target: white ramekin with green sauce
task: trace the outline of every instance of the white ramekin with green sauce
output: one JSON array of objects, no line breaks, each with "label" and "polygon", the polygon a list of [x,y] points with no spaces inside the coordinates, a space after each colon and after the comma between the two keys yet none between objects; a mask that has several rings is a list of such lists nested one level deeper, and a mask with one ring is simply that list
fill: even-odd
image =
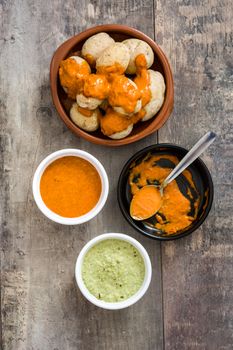
[{"label": "white ramekin with green sauce", "polygon": [[144,295],[148,288],[151,280],[152,271],[150,259],[144,247],[135,239],[127,235],[119,233],[107,233],[98,236],[89,241],[82,249],[77,259],[75,269],[75,276],[77,284],[81,292],[90,302],[99,307],[112,310],[122,309],[134,304]]}]

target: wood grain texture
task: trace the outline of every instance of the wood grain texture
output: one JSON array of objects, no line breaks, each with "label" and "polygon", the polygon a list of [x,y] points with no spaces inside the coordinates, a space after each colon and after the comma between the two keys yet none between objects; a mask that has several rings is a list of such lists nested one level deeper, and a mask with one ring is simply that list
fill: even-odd
[{"label": "wood grain texture", "polygon": [[[232,82],[233,73],[232,58],[232,5],[230,0],[159,0],[153,4],[150,0],[106,1],[60,1],[10,0],[0,2],[1,31],[0,40],[0,155],[0,214],[1,226],[0,249],[1,255],[1,313],[2,349],[7,350],[64,350],[158,350],[162,349],[171,350],[227,350],[232,349],[233,322],[232,267],[233,250],[232,243],[232,113],[233,109]],[[119,149],[110,149],[94,145],[77,138],[63,125],[52,105],[49,87],[49,63],[54,50],[67,38],[91,26],[104,23],[120,23],[130,25],[155,38],[167,54],[173,66],[176,97],[174,114],[159,132],[159,142],[174,142],[188,148],[209,128],[218,133],[218,141],[202,156],[212,173],[215,186],[215,200],[211,213],[203,226],[190,236],[174,242],[162,244],[162,251],[159,243],[142,237],[128,226],[121,215],[116,200],[116,189],[118,176],[125,161],[139,149],[156,142],[156,134],[132,145]],[[74,264],[79,251],[89,239],[101,233],[111,231],[128,233],[142,242],[152,259],[153,271],[152,285],[143,299],[131,308],[116,312],[99,310],[82,298],[74,283]],[[65,147],[80,148],[90,152],[102,162],[108,172],[111,183],[108,201],[103,211],[92,221],[77,227],[66,227],[50,222],[38,211],[32,197],[31,184],[33,174],[39,162],[49,153]]]},{"label": "wood grain texture", "polygon": [[[116,198],[116,187],[119,174],[125,161],[138,150],[156,141],[156,134],[136,144],[119,149],[108,149],[94,145],[77,138],[66,128],[58,117],[52,105],[49,87],[49,63],[55,49],[67,38],[97,23],[126,23],[142,30],[153,38],[153,10],[150,1],[89,2],[83,1],[43,1],[31,1],[18,1],[1,2],[1,14],[5,14],[1,29],[1,153],[3,159],[1,166],[2,194],[1,211],[2,229],[1,235],[2,287],[1,304],[3,349],[14,350],[28,349],[39,350],[54,349],[107,350],[148,349],[163,349],[163,335],[160,244],[143,238],[129,227],[120,213]],[[140,302],[128,309],[115,312],[100,310],[84,300],[76,288],[74,280],[74,264],[80,250],[89,239],[103,232],[125,232],[137,238],[147,249],[155,266],[152,284],[148,293]],[[90,152],[102,162],[108,172],[111,184],[108,202],[101,214],[89,223],[74,227],[66,227],[49,222],[37,209],[32,197],[31,184],[34,171],[40,161],[51,152],[66,147],[80,148]]]},{"label": "wood grain texture", "polygon": [[169,350],[182,349],[191,349],[231,350],[233,345],[233,312],[231,306],[233,302],[232,284],[233,232],[232,206],[233,194],[232,187],[233,125],[233,98],[232,89],[233,85],[232,42],[233,35],[232,28],[232,1],[177,1],[176,3],[169,1],[156,1],[155,20],[156,38],[169,57],[173,67],[175,86],[175,108],[173,116],[159,132],[159,142],[173,142],[185,147],[190,148],[208,129],[217,132],[217,140],[202,157],[208,166],[212,174],[215,188],[215,195],[213,208],[208,218],[201,228],[190,236],[179,241],[163,244],[162,251],[163,292],[164,303],[165,349]]}]

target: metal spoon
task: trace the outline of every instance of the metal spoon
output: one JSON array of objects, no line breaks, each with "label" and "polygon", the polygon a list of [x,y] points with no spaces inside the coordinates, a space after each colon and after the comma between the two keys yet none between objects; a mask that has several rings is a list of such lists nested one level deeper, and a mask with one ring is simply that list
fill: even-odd
[{"label": "metal spoon", "polygon": [[[138,191],[137,191],[132,200],[130,206],[130,213],[131,217],[135,220],[144,220],[156,214],[157,211],[159,210],[162,204],[162,200],[164,188],[172,181],[177,177],[192,163],[209,147],[216,138],[216,134],[213,132],[207,132],[192,148],[186,155],[177,165],[162,183],[160,186],[152,185],[147,185],[143,187]],[[134,199],[136,194],[138,196],[143,195],[144,190],[146,192],[148,187],[156,187],[161,198],[161,205],[158,201],[154,208],[151,208],[151,212],[149,216],[145,217],[137,217],[132,214],[132,203],[134,203]]]}]

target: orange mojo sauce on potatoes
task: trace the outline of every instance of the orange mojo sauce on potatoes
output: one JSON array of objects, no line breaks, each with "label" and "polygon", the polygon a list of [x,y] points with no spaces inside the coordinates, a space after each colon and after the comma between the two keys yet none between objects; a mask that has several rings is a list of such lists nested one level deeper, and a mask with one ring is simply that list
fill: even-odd
[{"label": "orange mojo sauce on potatoes", "polygon": [[[110,106],[120,106],[128,113],[133,115],[123,115],[109,108],[104,115],[100,116],[100,124],[102,133],[108,136],[126,129],[130,124],[135,124],[143,118],[145,114],[144,107],[151,100],[150,83],[150,77],[147,70],[147,63],[144,54],[139,54],[136,58],[135,62],[137,69],[136,76],[134,80],[136,86],[130,84],[130,80],[124,75],[124,69],[117,62],[115,65],[108,67],[99,67],[97,72],[91,74],[87,68],[88,65],[84,62],[77,64],[74,59],[69,58],[61,62],[59,72],[60,80],[62,87],[69,87],[68,97],[74,100],[78,93],[82,93],[87,97],[102,99],[108,99]],[[132,114],[139,99],[142,99],[142,108],[138,113]],[[83,108],[80,111],[85,117],[93,115]]]},{"label": "orange mojo sauce on potatoes", "polygon": [[47,167],[41,177],[40,186],[40,190],[41,196],[46,206],[52,211],[60,216],[72,218],[74,217],[78,217],[87,213],[94,208],[100,198],[102,186],[100,177],[94,166],[84,159],[73,156],[65,156],[54,161]]},{"label": "orange mojo sauce on potatoes", "polygon": [[64,60],[60,63],[59,74],[61,85],[67,89],[68,97],[72,99],[75,99],[77,94],[83,91],[84,84],[85,80],[90,73],[90,69],[86,61],[80,62],[82,63],[78,63],[71,57],[65,60]]}]

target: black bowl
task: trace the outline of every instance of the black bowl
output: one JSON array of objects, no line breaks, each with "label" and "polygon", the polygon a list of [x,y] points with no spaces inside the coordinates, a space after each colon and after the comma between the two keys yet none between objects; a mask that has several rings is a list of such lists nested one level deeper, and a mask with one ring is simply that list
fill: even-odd
[{"label": "black bowl", "polygon": [[129,213],[130,202],[132,197],[128,180],[131,165],[134,163],[139,161],[149,153],[156,154],[168,154],[176,156],[180,160],[187,154],[188,150],[176,145],[168,144],[156,144],[145,148],[133,155],[124,166],[119,178],[117,191],[118,201],[122,213],[131,226],[141,233],[151,238],[161,240],[171,240],[183,237],[195,231],[204,221],[208,215],[212,205],[214,192],[212,178],[206,166],[202,160],[198,159],[189,166],[188,169],[191,173],[198,192],[200,196],[200,202],[197,216],[190,226],[182,230],[170,235],[152,230],[151,228],[142,221],[133,220]]}]

